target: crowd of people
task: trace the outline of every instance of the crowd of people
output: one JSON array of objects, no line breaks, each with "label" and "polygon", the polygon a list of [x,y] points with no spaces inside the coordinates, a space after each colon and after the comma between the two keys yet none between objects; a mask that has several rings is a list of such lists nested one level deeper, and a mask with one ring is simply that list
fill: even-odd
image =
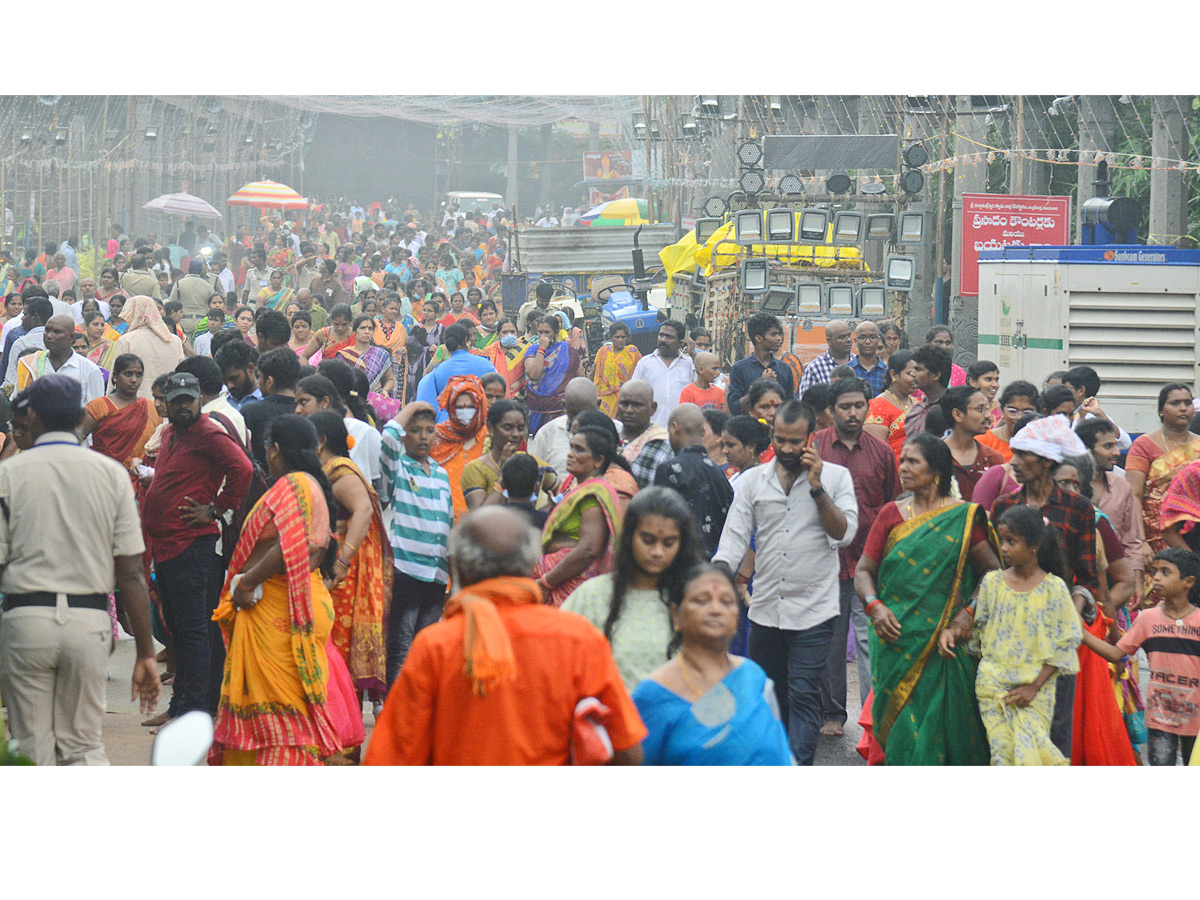
[{"label": "crowd of people", "polygon": [[136,638],[134,685],[152,731],[195,709],[216,719],[210,764],[813,764],[820,739],[840,740],[849,717],[848,660],[855,663],[863,733],[858,749],[870,764],[1174,764],[1191,759],[1200,722],[1200,438],[1190,385],[1165,384],[1158,402],[1162,428],[1133,440],[1100,406],[1101,380],[1087,365],[1003,385],[995,363],[953,364],[949,329],[937,325],[909,349],[897,324],[828,322],[826,352],[804,364],[777,317],[758,312],[745,323],[745,358],[721,361],[705,328],[661,320],[654,351],[641,355],[620,322],[593,356],[570,314],[553,309],[547,284],[511,316],[497,298],[509,227],[500,209],[468,216],[360,207],[313,209],[298,223],[268,217],[258,238],[243,230],[226,241],[191,225],[171,244],[119,234],[87,255],[72,237],[8,269],[4,313],[1,471],[0,691],[18,747],[39,764],[103,763],[104,668],[120,628]]}]

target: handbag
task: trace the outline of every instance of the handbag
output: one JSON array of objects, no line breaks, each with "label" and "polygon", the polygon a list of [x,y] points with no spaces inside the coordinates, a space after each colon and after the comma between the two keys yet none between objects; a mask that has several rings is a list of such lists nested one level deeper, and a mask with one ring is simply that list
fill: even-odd
[{"label": "handbag", "polygon": [[401,409],[401,401],[397,399],[378,392],[373,391],[368,393],[368,400],[377,415],[377,421],[384,423],[391,420]]}]

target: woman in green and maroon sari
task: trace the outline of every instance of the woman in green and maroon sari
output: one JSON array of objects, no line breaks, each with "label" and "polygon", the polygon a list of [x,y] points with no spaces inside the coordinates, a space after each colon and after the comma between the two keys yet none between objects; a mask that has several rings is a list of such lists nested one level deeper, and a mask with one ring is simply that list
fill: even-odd
[{"label": "woman in green and maroon sari", "polygon": [[859,749],[872,765],[885,761],[891,765],[987,765],[990,757],[986,733],[978,709],[974,687],[977,659],[961,652],[947,658],[937,653],[937,638],[974,592],[983,574],[1000,566],[983,508],[951,498],[952,460],[946,444],[924,432],[905,442],[900,455],[900,481],[912,497],[883,506],[871,529],[855,574],[855,590],[866,605],[873,632],[869,637],[873,690],[860,719],[866,730]]},{"label": "woman in green and maroon sari", "polygon": [[566,467],[577,483],[558,503],[547,519],[542,532],[543,554],[533,572],[548,604],[557,607],[586,579],[613,571],[614,548],[619,539],[623,514],[618,493],[603,475],[610,465],[623,463],[610,434],[598,427],[584,427],[571,438]]}]

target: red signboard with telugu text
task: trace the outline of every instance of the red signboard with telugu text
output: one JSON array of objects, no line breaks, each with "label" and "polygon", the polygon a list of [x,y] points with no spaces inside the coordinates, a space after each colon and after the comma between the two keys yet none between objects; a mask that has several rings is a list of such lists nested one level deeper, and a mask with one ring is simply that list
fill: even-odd
[{"label": "red signboard with telugu text", "polygon": [[1063,246],[1070,243],[1071,202],[1069,197],[1037,196],[1016,196],[996,194],[962,194],[962,233],[960,267],[960,296],[977,296],[979,282],[978,251],[1001,249],[1008,246]]}]

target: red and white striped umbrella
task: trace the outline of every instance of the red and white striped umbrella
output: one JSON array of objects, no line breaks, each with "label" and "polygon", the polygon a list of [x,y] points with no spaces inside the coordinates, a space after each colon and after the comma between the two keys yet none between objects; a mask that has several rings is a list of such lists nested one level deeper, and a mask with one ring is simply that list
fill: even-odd
[{"label": "red and white striped umbrella", "polygon": [[227,204],[235,206],[248,206],[267,209],[307,209],[309,202],[291,188],[283,184],[268,180],[264,180],[245,185],[229,198]]}]

